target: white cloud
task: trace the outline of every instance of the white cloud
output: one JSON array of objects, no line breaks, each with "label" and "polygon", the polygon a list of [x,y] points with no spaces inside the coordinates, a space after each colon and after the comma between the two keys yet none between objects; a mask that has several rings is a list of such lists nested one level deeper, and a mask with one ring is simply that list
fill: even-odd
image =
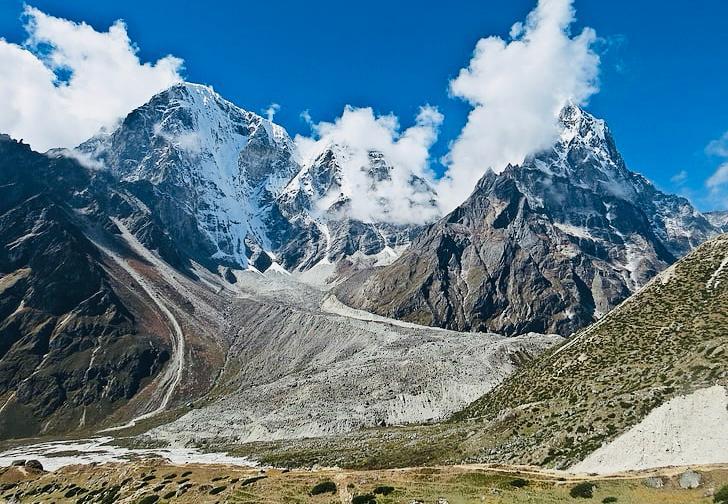
[{"label": "white cloud", "polygon": [[529,14],[525,22],[513,24],[508,42],[496,36],[480,39],[467,69],[463,68],[450,85],[451,94],[467,101],[474,107],[465,126],[446,157],[447,172],[438,187],[444,210],[452,209],[467,197],[483,174],[489,169],[499,172],[509,163],[521,163],[527,155],[552,145],[558,134],[557,114],[568,101],[583,105],[598,89],[599,56],[592,50],[597,34],[588,27],[576,36],[571,36],[569,28],[576,18],[572,0],[539,0],[537,7]]},{"label": "white cloud", "polygon": [[682,170],[672,176],[670,180],[675,185],[679,186],[684,184],[688,178],[688,174],[686,170]]},{"label": "white cloud", "polygon": [[[103,127],[112,127],[117,120],[144,103],[156,93],[181,80],[179,73],[182,66],[182,60],[172,56],[161,57],[155,64],[141,62],[122,21],[117,21],[105,32],[98,32],[85,23],[77,23],[48,15],[32,7],[25,7],[27,38],[23,46],[0,40],[0,130],[18,138],[22,138],[34,148],[41,151],[54,147],[73,147],[96,133]],[[55,72],[69,73],[68,79],[58,80]]]},{"label": "white cloud", "polygon": [[719,166],[717,170],[706,180],[707,187],[712,189],[716,189],[720,186],[728,184],[728,161]]},{"label": "white cloud", "polygon": [[266,116],[268,120],[268,121],[273,122],[274,118],[274,117],[281,107],[278,103],[272,103],[264,110],[263,111]]},{"label": "white cloud", "polygon": [[708,189],[709,193],[706,199],[709,204],[718,206],[718,208],[725,209],[728,204],[728,131],[718,139],[712,141],[707,145],[705,151],[709,155],[724,159],[722,162],[711,176],[705,181],[705,185]]},{"label": "white cloud", "polygon": [[[432,195],[417,190],[409,183],[412,175],[418,176],[432,183],[432,176],[428,165],[430,148],[437,138],[438,130],[444,116],[431,106],[421,107],[413,125],[402,132],[396,115],[376,116],[371,108],[355,108],[347,105],[340,117],[333,122],[321,122],[312,126],[314,138],[297,135],[295,139],[304,161],[312,159],[332,144],[346,147],[346,155],[342,163],[342,191],[351,198],[351,217],[364,221],[423,222],[438,216],[438,209],[427,205]],[[363,168],[368,166],[368,155],[369,151],[379,151],[392,166],[391,180],[379,183],[374,187]],[[387,201],[387,205],[382,205],[382,199]]]},{"label": "white cloud", "polygon": [[707,145],[706,149],[706,153],[713,156],[724,157],[728,157],[728,132],[726,132],[718,139],[712,141]]}]

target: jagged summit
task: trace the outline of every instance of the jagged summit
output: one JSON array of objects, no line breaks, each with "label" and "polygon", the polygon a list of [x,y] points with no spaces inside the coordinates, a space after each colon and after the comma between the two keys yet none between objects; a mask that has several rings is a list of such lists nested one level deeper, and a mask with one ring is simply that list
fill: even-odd
[{"label": "jagged summit", "polygon": [[498,175],[490,171],[481,179],[472,195],[460,206],[424,232],[398,260],[367,278],[357,277],[340,289],[341,296],[354,306],[409,321],[460,330],[487,330],[516,335],[527,331],[552,332],[567,335],[601,317],[671,263],[720,231],[684,198],[662,193],[643,177],[628,170],[605,123],[576,106],[569,105],[561,112],[562,133],[551,148],[528,157],[521,165],[510,165]]},{"label": "jagged summit", "polygon": [[113,133],[80,145],[79,149],[105,165],[124,182],[141,184],[150,183],[158,196],[145,202],[161,214],[171,235],[186,245],[190,255],[202,261],[214,261],[243,268],[248,268],[248,258],[255,248],[271,249],[261,210],[275,198],[282,188],[300,168],[294,158],[295,146],[285,130],[256,114],[244,110],[225,100],[210,87],[188,83],[179,83],[156,95],[146,104],[130,113]]},{"label": "jagged summit", "polygon": [[[155,95],[149,102],[130,113],[115,131],[95,136],[77,149],[94,162],[103,165],[122,181],[135,187],[150,212],[159,215],[170,235],[191,258],[213,269],[223,266],[238,269],[252,268],[265,270],[276,262],[285,269],[308,269],[323,260],[337,260],[360,251],[365,255],[379,254],[386,247],[409,243],[414,226],[394,229],[379,218],[363,219],[352,211],[350,203],[353,187],[347,180],[342,167],[351,151],[346,145],[332,145],[311,160],[302,160],[297,147],[284,128],[254,113],[245,110],[224,99],[210,87],[184,82],[175,85]],[[362,167],[371,184],[388,183],[391,166],[381,153],[371,153]],[[422,181],[413,179],[419,190],[428,191],[434,202],[434,190]],[[382,200],[379,205],[386,210],[390,203]]]}]

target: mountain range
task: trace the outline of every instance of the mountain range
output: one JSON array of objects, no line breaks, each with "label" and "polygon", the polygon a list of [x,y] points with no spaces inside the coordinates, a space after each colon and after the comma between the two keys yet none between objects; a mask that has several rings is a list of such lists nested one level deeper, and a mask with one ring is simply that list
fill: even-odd
[{"label": "mountain range", "polygon": [[[385,153],[336,143],[321,144],[305,155],[283,127],[234,105],[206,86],[183,83],[170,87],[78,147],[39,153],[3,134],[0,139],[0,439],[125,431],[140,424],[152,429],[145,440],[192,445],[250,446],[280,463],[281,451],[301,447],[333,464],[347,464],[341,450],[375,439],[382,450],[412,434],[415,438],[392,449],[417,461],[425,452],[441,462],[482,461],[572,466],[628,431],[660,406],[701,389],[725,385],[723,320],[726,212],[701,213],[685,198],[665,193],[627,167],[605,122],[571,103],[559,113],[560,134],[552,147],[498,171],[486,170],[471,194],[453,211],[440,216],[435,180],[397,169]],[[381,210],[376,218],[364,218],[356,211],[353,192],[363,186]],[[395,210],[404,206],[424,216],[421,223],[401,222]],[[444,440],[459,448],[433,455],[423,444]],[[383,187],[407,184],[407,201],[395,201]]]}]

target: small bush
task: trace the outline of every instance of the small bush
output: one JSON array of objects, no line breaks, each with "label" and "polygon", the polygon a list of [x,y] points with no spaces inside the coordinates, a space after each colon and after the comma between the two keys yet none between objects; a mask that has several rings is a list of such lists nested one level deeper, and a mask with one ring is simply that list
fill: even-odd
[{"label": "small bush", "polygon": [[228,487],[224,485],[213,488],[209,492],[209,494],[214,495],[218,494],[226,490],[227,488]]},{"label": "small bush", "polygon": [[395,489],[394,487],[386,485],[382,485],[384,486],[379,486],[374,489],[373,492],[374,494],[385,495],[385,496],[391,494]]},{"label": "small bush", "polygon": [[528,480],[521,478],[517,478],[511,481],[510,480],[510,485],[517,488],[522,488],[526,486],[529,484]]},{"label": "small bush", "polygon": [[609,497],[605,497],[602,501],[603,504],[613,503],[618,501],[618,498],[613,496],[607,496]]},{"label": "small bush", "polygon": [[335,483],[331,481],[324,481],[315,485],[310,491],[310,495],[318,495],[326,493],[336,493],[337,487]]},{"label": "small bush", "polygon": [[589,482],[583,482],[574,486],[570,491],[570,496],[573,498],[592,498],[593,494],[594,484]]},{"label": "small bush", "polygon": [[723,485],[714,495],[714,502],[717,503],[728,503],[728,485]]},{"label": "small bush", "polygon": [[362,495],[356,496],[351,500],[352,504],[376,504],[376,499],[374,495],[370,494],[366,494]]},{"label": "small bush", "polygon": [[159,495],[146,495],[137,501],[137,504],[152,504],[156,503],[159,499]]},{"label": "small bush", "polygon": [[259,476],[254,476],[246,479],[241,482],[241,486],[247,486],[252,484],[267,477],[266,475],[257,475]]}]

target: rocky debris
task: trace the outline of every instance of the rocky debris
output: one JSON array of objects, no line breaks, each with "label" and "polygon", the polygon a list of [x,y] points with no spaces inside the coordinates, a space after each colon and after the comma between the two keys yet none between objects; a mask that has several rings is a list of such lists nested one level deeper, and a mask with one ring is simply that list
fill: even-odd
[{"label": "rocky debris", "polygon": [[702,478],[700,474],[692,470],[688,470],[680,474],[678,481],[680,488],[687,489],[692,489],[697,488],[701,485]]},{"label": "rocky debris", "polygon": [[501,174],[486,173],[465,203],[422,232],[399,258],[389,266],[356,275],[336,290],[344,303],[378,314],[427,325],[465,331],[489,331],[512,335],[529,331],[558,333],[566,336],[604,315],[690,249],[720,231],[683,198],[661,193],[645,179],[627,169],[605,124],[578,108],[573,106],[562,111],[563,136],[552,149],[529,158],[520,166],[508,166]]},{"label": "rocky debris", "polygon": [[361,320],[347,313],[335,314],[322,311],[323,293],[287,278],[269,279],[251,273],[241,276],[239,284],[250,298],[237,301],[229,317],[232,344],[228,353],[228,366],[240,366],[241,371],[227,381],[221,398],[200,408],[192,410],[172,423],[156,428],[148,434],[154,438],[197,443],[202,440],[238,442],[325,436],[370,426],[436,421],[445,417],[489,389],[522,364],[561,340],[558,336],[531,335],[508,339],[494,334],[460,333],[404,324],[395,320]]},{"label": "rocky debris", "polygon": [[664,487],[665,483],[663,478],[661,477],[648,477],[643,480],[643,484],[648,487],[653,488],[660,488]]}]

